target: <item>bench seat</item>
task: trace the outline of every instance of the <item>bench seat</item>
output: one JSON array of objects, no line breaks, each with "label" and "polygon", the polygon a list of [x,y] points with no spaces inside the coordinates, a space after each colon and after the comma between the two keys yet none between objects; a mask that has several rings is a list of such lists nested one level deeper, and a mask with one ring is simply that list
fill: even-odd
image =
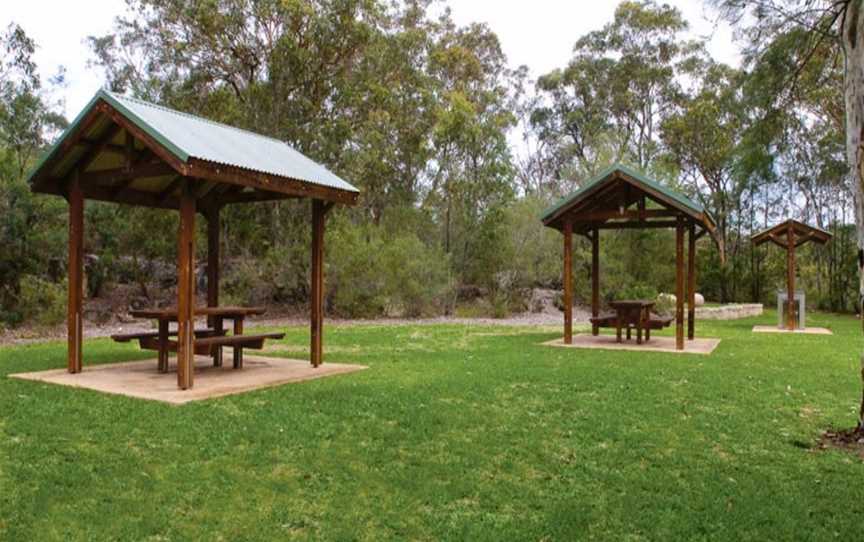
[{"label": "bench seat", "polygon": [[243,348],[249,348],[259,350],[263,348],[264,342],[269,339],[279,340],[284,338],[285,333],[277,332],[264,334],[246,335],[217,336],[195,340],[195,346],[196,354],[200,352],[207,354],[211,354],[219,350],[223,347],[232,347],[234,350],[233,363],[234,369],[242,369],[243,365]]},{"label": "bench seat", "polygon": [[199,339],[195,340],[196,350],[199,345],[203,347],[212,348],[225,346],[256,349],[261,350],[266,339],[272,339],[279,340],[284,338],[285,333],[276,332],[270,333],[250,335],[245,335],[217,336]]},{"label": "bench seat", "polygon": [[[661,316],[652,313],[644,323],[643,329],[646,341],[650,340],[652,330],[661,330],[671,325],[673,318]],[[598,328],[618,328],[618,319],[616,314],[609,314],[590,318],[594,335],[598,333]],[[626,325],[622,325],[621,329],[626,331],[627,339],[631,339],[631,331],[637,326],[631,322]],[[641,332],[637,332],[637,340],[641,345]],[[618,341],[620,342],[621,338],[619,333]]]},{"label": "bench seat", "polygon": [[[645,323],[646,329],[662,329],[671,325],[671,324],[674,319],[671,317],[662,317],[658,315],[651,314],[649,318]],[[614,315],[609,315],[590,318],[591,325],[598,327],[611,328],[617,327],[617,316],[613,314]]]},{"label": "bench seat", "polygon": [[[114,334],[110,336],[112,340],[123,343],[141,339],[158,338],[160,332],[156,331],[150,332],[143,332],[123,334]],[[195,332],[196,337],[208,337],[219,333],[214,329],[206,328],[204,329],[196,329]],[[168,334],[169,337],[177,335],[177,330],[171,330]]]},{"label": "bench seat", "polygon": [[608,314],[590,318],[590,321],[593,326],[600,327],[616,327],[617,316],[614,314]]},{"label": "bench seat", "polygon": [[656,315],[652,314],[647,322],[647,327],[650,329],[662,329],[666,327],[670,326],[674,319],[673,317],[663,317]]},{"label": "bench seat", "polygon": [[[224,347],[245,348],[249,348],[259,350],[263,348],[264,341],[267,339],[282,339],[286,335],[283,333],[267,333],[269,334],[246,335],[217,335],[199,338],[196,337],[195,344],[195,355],[212,355],[216,348]],[[159,342],[158,337],[147,337],[140,340],[142,349],[159,350]],[[178,341],[174,340],[169,340],[167,344],[167,350],[171,352],[176,352],[178,348]]]},{"label": "bench seat", "polygon": [[[226,335],[226,330],[204,329],[196,329],[195,332],[194,351],[195,355],[214,356],[214,366],[221,366],[221,348],[230,347],[234,349],[234,368],[242,368],[243,363],[242,350],[246,348],[258,350],[263,349],[264,342],[269,339],[279,340],[284,338],[285,334],[280,332],[243,335]],[[112,339],[118,342],[127,342],[138,340],[140,349],[160,351],[160,341],[158,331],[111,335]],[[165,345],[165,352],[178,352],[177,330],[168,332],[169,339]],[[160,355],[159,368],[161,372],[167,371],[167,356]]]}]

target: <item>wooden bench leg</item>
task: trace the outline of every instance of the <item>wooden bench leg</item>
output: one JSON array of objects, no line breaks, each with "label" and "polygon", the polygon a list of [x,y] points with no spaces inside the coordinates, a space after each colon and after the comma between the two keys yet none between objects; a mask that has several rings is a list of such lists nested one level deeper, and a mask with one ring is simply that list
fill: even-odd
[{"label": "wooden bench leg", "polygon": [[632,338],[632,329],[630,325],[628,323],[626,331],[626,337],[629,342]]},{"label": "wooden bench leg", "polygon": [[645,331],[645,340],[646,342],[650,341],[650,328],[646,328]]},{"label": "wooden bench leg", "polygon": [[636,328],[637,334],[637,344],[641,345],[642,343],[642,327],[641,322],[637,324],[637,330]]},{"label": "wooden bench leg", "polygon": [[[213,363],[214,367],[222,367],[223,361],[222,346],[216,346],[213,355]],[[217,335],[221,335],[224,329],[223,319],[220,317],[213,317],[213,327]]]},{"label": "wooden bench leg", "polygon": [[160,319],[158,325],[159,339],[158,362],[158,371],[161,373],[168,373],[168,348],[169,328],[169,324],[168,320]]},{"label": "wooden bench leg", "polygon": [[619,343],[623,342],[622,341],[622,331],[620,321],[616,323],[616,341]]},{"label": "wooden bench leg", "polygon": [[[243,352],[241,346],[233,346],[233,369],[242,369],[243,365]],[[243,318],[236,318],[234,321],[234,326],[233,331],[235,336],[243,334]]]}]

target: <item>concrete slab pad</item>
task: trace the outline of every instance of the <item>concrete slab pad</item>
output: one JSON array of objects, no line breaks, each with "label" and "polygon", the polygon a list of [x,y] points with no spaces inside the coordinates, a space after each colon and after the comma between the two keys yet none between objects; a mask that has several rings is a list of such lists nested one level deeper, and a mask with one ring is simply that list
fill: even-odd
[{"label": "concrete slab pad", "polygon": [[753,333],[778,333],[801,334],[826,335],[833,335],[833,333],[830,329],[818,327],[809,327],[802,329],[791,330],[778,328],[777,326],[765,325],[758,325],[753,327]]},{"label": "concrete slab pad", "polygon": [[635,338],[629,341],[625,340],[618,344],[614,335],[603,335],[593,336],[589,334],[582,334],[573,336],[573,343],[569,345],[564,344],[563,338],[545,342],[544,345],[567,348],[598,349],[649,352],[658,352],[682,354],[694,354],[707,355],[712,353],[720,343],[720,339],[710,338],[698,338],[691,341],[685,339],[685,350],[676,350],[675,337],[652,337],[651,340],[640,345],[636,343]]},{"label": "concrete slab pad", "polygon": [[263,357],[245,354],[243,370],[234,370],[229,357],[223,367],[213,367],[211,357],[196,357],[193,389],[183,391],[177,388],[176,367],[172,358],[169,373],[158,373],[156,359],[140,361],[91,366],[85,366],[82,373],[70,374],[65,369],[13,374],[9,377],[90,389],[102,392],[178,404],[245,392],[253,390],[363,370],[366,366],[331,363],[325,363],[316,369],[307,361]]}]

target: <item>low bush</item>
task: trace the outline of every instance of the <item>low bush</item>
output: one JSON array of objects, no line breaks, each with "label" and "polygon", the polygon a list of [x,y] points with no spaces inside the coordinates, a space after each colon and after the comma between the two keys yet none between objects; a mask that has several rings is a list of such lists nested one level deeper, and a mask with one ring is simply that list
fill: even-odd
[{"label": "low bush", "polygon": [[57,283],[51,282],[34,275],[24,275],[21,279],[17,306],[23,321],[47,326],[61,323],[65,320],[67,303],[67,282]]},{"label": "low bush", "polygon": [[348,317],[402,316],[413,317],[441,314],[450,307],[453,290],[449,270],[449,260],[441,250],[427,246],[413,233],[384,235],[379,230],[342,223],[332,229],[332,236],[328,238],[328,248],[326,278],[331,306],[335,313]]}]

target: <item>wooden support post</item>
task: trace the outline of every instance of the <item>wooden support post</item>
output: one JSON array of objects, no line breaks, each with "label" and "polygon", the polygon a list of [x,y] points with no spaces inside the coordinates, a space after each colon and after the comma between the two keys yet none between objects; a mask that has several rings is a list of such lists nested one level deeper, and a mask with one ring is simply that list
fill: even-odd
[{"label": "wooden support post", "polygon": [[695,336],[695,304],[696,282],[696,267],[695,263],[696,247],[696,227],[695,222],[691,222],[689,229],[688,242],[688,246],[687,295],[688,299],[687,334],[688,340],[694,340]]},{"label": "wooden support post", "polygon": [[311,362],[314,367],[319,367],[323,360],[323,306],[324,302],[323,287],[323,252],[326,209],[323,202],[319,200],[312,200],[312,236],[311,259],[311,298],[310,302],[311,310]]},{"label": "wooden support post", "polygon": [[796,328],[795,307],[795,276],[796,272],[794,227],[790,221],[787,227],[787,330],[793,330]]},{"label": "wooden support post", "polygon": [[[243,369],[243,350],[241,346],[238,345],[233,347],[233,369]],[[233,326],[233,333],[236,337],[244,334],[243,327],[244,321],[243,317],[238,317],[234,319]]]},{"label": "wooden support post", "polygon": [[572,310],[573,302],[572,279],[572,224],[569,220],[565,222],[563,231],[564,245],[563,293],[564,315],[564,344],[572,344]]},{"label": "wooden support post", "polygon": [[158,338],[159,342],[158,363],[158,369],[160,373],[167,373],[169,366],[168,346],[169,338],[169,321],[166,319],[160,318],[158,322]]},{"label": "wooden support post", "polygon": [[684,286],[684,238],[685,226],[683,217],[678,217],[676,227],[676,350],[684,350],[684,297],[685,293]]},{"label": "wooden support post", "polygon": [[67,365],[69,373],[78,373],[82,372],[83,332],[83,237],[84,201],[79,178],[79,174],[76,169],[68,188],[69,217],[68,232],[68,295],[67,318]]},{"label": "wooden support post", "polygon": [[[599,315],[600,302],[599,281],[599,239],[600,229],[594,228],[592,236],[592,269],[591,273],[592,283],[592,299],[591,303],[592,317],[596,319]],[[592,335],[596,336],[599,335],[599,326],[593,324],[592,329]]]},{"label": "wooden support post", "polygon": [[[207,307],[218,307],[219,303],[220,259],[220,208],[215,205],[207,211],[207,238],[208,242],[207,265]],[[213,363],[215,367],[222,367],[222,347],[217,346],[213,353]],[[217,327],[217,317],[209,316],[208,321],[208,327],[221,331],[221,321]]]},{"label": "wooden support post", "polygon": [[193,387],[194,373],[194,316],[195,294],[195,212],[196,204],[189,182],[185,181],[181,187],[180,210],[180,225],[178,235],[178,343],[177,358],[178,388],[185,390]]}]

